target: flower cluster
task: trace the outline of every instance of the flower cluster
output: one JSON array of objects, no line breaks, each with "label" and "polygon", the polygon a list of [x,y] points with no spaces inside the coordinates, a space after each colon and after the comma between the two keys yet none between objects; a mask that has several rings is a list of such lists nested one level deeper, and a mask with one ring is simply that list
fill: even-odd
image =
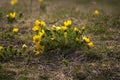
[{"label": "flower cluster", "polygon": [[[35,53],[38,54],[45,52],[43,51],[53,50],[57,48],[62,49],[64,49],[66,47],[74,48],[75,49],[83,47],[81,46],[88,46],[90,48],[94,47],[94,45],[90,40],[89,38],[83,36],[83,34],[85,30],[85,26],[84,26],[81,28],[72,26],[72,21],[70,20],[65,21],[63,24],[64,25],[57,26],[53,25],[52,27],[47,27],[45,22],[43,21],[36,20],[35,22],[35,26],[31,29],[35,32],[35,35],[33,37],[33,41],[35,45]],[[87,42],[87,45],[86,44]]]},{"label": "flower cluster", "polygon": [[89,38],[85,36],[83,36],[83,41],[87,43],[88,47],[90,48],[94,47],[93,41],[92,43]]},{"label": "flower cluster", "polygon": [[37,33],[37,34],[33,36],[33,42],[34,42],[36,46],[35,45],[36,51],[35,49],[36,54],[43,53],[44,49],[44,46],[41,45],[41,42],[43,37],[45,33],[44,28],[45,30],[46,23],[43,21],[36,20],[35,25],[32,29],[33,31]]},{"label": "flower cluster", "polygon": [[19,48],[19,49],[12,45],[5,47],[6,46],[2,47],[4,46],[0,46],[0,61],[3,60],[3,61],[10,60],[12,59],[10,58],[21,57],[19,56],[23,55],[24,52],[26,52],[27,46],[28,45],[24,44],[20,47],[22,48]]}]

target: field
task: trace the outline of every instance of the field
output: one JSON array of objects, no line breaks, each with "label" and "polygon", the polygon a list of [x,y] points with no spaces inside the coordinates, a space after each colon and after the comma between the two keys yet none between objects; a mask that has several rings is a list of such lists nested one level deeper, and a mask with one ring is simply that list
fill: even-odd
[{"label": "field", "polygon": [[[120,5],[119,0],[44,0],[40,2],[37,0],[20,0],[15,4],[10,4],[10,0],[0,0],[0,80],[120,80]],[[88,44],[89,48],[81,45],[85,43],[86,45],[87,43],[86,39],[85,41],[80,39],[81,43],[79,45],[66,39],[65,32],[68,36],[72,36],[66,33],[68,28],[62,26],[64,37],[58,37],[61,43],[60,44],[52,43],[56,38],[51,37],[51,42],[47,40],[50,34],[49,34],[45,33],[47,37],[44,36],[44,40],[42,44],[46,45],[45,46],[45,50],[43,52],[43,45],[40,51],[35,53],[36,44],[33,36],[37,33],[33,29],[34,25],[36,25],[36,20],[43,21],[43,26],[47,24],[47,29],[48,33],[50,33],[50,29],[51,29],[57,26],[65,24],[65,21],[72,21],[72,25],[82,30],[85,28],[84,33],[80,33],[80,37],[84,37],[81,35],[87,35],[90,39],[94,45],[89,45]],[[13,13],[12,17],[8,15],[13,12],[16,14]],[[76,41],[79,41],[79,38],[76,37]],[[72,30],[70,33],[71,34],[75,33]],[[55,31],[53,35],[57,35]],[[77,29],[74,30],[77,32]],[[67,44],[67,46],[63,44]],[[58,46],[52,46],[56,45]],[[80,48],[77,47],[80,46]],[[74,28],[69,28],[72,29]],[[74,45],[75,44],[75,48]]]}]

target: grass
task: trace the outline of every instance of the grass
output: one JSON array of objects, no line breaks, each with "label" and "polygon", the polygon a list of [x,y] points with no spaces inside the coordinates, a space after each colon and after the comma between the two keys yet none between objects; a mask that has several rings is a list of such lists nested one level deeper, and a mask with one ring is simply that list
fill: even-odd
[{"label": "grass", "polygon": [[[31,8],[29,2],[24,4],[21,0],[17,6],[16,4],[14,10],[18,13],[18,17],[16,22],[10,23],[7,22],[6,15],[7,14],[11,11],[13,11],[13,7],[10,7],[9,1],[5,0],[1,0],[0,6],[0,45],[2,45],[5,47],[15,46],[12,48],[21,50],[22,46],[22,44],[26,44],[28,47],[26,51],[22,52],[22,56],[12,57],[8,58],[8,60],[1,60],[0,67],[0,79],[3,80],[119,80],[120,74],[119,76],[120,66],[119,62],[120,60],[120,33],[119,28],[120,30],[119,24],[120,26],[119,11],[119,1],[117,0],[108,0],[104,1],[98,0],[99,1],[92,0],[94,1],[86,0],[60,0],[58,4],[58,0],[47,0],[43,2],[47,5],[45,5],[45,10],[40,10],[40,6],[38,2],[33,0],[33,4]],[[78,50],[74,52],[67,49],[65,50],[63,49],[61,54],[59,49],[49,51],[39,56],[35,56],[33,52],[33,48],[32,37],[33,35],[32,28],[36,19],[44,20],[49,26],[50,27],[54,25],[59,25],[64,21],[70,19],[74,22],[74,26],[81,26],[85,25],[86,29],[85,34],[87,34],[91,39],[94,42],[95,46],[94,48],[89,50],[85,49],[81,50]],[[12,28],[16,26],[19,28],[19,33],[14,35],[12,32]],[[100,16],[94,16],[93,13],[97,8],[100,12]],[[8,50],[7,54],[12,54]],[[20,14],[21,15],[23,16],[19,18]],[[30,11],[30,7],[32,11],[31,13]]]}]

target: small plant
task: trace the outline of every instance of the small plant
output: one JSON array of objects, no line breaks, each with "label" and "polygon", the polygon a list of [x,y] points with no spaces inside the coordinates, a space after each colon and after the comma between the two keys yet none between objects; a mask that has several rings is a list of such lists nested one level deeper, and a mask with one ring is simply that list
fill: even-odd
[{"label": "small plant", "polygon": [[14,33],[9,31],[5,31],[3,32],[1,37],[5,39],[10,38],[14,38]]},{"label": "small plant", "polygon": [[0,57],[1,60],[6,60],[17,55],[19,52],[19,51],[12,46],[7,47],[5,49],[5,47],[1,50]]},{"label": "small plant", "polygon": [[46,4],[45,3],[41,3],[40,8],[41,10],[45,10],[46,8]]},{"label": "small plant", "polygon": [[86,46],[88,46],[90,48],[94,47],[94,45],[89,38],[83,35],[84,31],[85,31],[85,27],[80,28],[72,26],[72,21],[70,20],[65,21],[62,26],[59,26],[47,27],[46,23],[43,21],[36,20],[35,25],[32,29],[35,33],[35,35],[33,37],[33,41],[35,44],[35,53],[38,54],[43,53],[45,51],[54,50],[59,48],[62,52],[65,49],[69,48],[69,50],[74,49],[74,50],[82,48]]},{"label": "small plant", "polygon": [[62,60],[63,65],[67,67],[69,62],[65,59]]},{"label": "small plant", "polygon": [[16,19],[16,12],[12,12],[8,14],[7,17],[8,22],[14,22]]},{"label": "small plant", "polygon": [[44,0],[38,0],[40,4],[40,8],[41,10],[45,10],[46,8],[46,4],[42,1]]},{"label": "small plant", "polygon": [[13,59],[11,58],[19,57],[26,51],[27,47],[24,43],[21,48],[22,49],[18,49],[13,46],[10,46],[6,47],[0,46],[0,61],[5,61]]},{"label": "small plant", "polygon": [[19,18],[22,18],[23,17],[23,13],[19,13]]},{"label": "small plant", "polygon": [[14,29],[11,28],[7,30],[2,33],[2,38],[6,38],[4,39],[11,38],[15,38],[15,36],[19,31],[20,30],[16,27],[12,28]]}]

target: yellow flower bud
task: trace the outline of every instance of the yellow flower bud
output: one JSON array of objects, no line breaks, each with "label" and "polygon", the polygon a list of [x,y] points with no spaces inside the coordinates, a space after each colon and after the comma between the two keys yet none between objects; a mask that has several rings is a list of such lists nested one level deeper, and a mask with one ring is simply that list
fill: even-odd
[{"label": "yellow flower bud", "polygon": [[27,46],[28,45],[24,44],[23,43],[22,48],[27,48]]},{"label": "yellow flower bud", "polygon": [[3,46],[0,46],[0,51],[3,50]]},{"label": "yellow flower bud", "polygon": [[50,37],[51,41],[55,40],[56,39],[52,37],[51,39]]},{"label": "yellow flower bud", "polygon": [[41,28],[39,26],[35,26],[32,28],[33,31],[37,31]]},{"label": "yellow flower bud", "polygon": [[91,42],[90,41],[90,39],[84,36],[83,38],[83,42],[84,41],[87,43]]},{"label": "yellow flower bud", "polygon": [[77,36],[75,39],[76,43],[77,42],[80,40]]},{"label": "yellow flower bud", "polygon": [[89,42],[88,45],[89,48],[93,48],[94,46],[95,45],[91,42]]},{"label": "yellow flower bud", "polygon": [[13,32],[17,33],[19,30],[18,28],[13,28]]},{"label": "yellow flower bud", "polygon": [[82,28],[82,31],[85,31],[86,27],[84,25]]},{"label": "yellow flower bud", "polygon": [[41,3],[44,1],[42,0],[37,0]]},{"label": "yellow flower bud", "polygon": [[79,32],[79,29],[76,27],[74,27],[74,31],[77,32]]},{"label": "yellow flower bud", "polygon": [[99,11],[97,10],[95,10],[95,14],[98,15],[99,15]]},{"label": "yellow flower bud", "polygon": [[42,39],[42,37],[45,33],[45,30],[44,32],[43,28],[41,32],[39,32],[39,35]]},{"label": "yellow flower bud", "polygon": [[15,5],[18,1],[19,0],[11,0],[10,4],[11,2],[11,5]]}]

